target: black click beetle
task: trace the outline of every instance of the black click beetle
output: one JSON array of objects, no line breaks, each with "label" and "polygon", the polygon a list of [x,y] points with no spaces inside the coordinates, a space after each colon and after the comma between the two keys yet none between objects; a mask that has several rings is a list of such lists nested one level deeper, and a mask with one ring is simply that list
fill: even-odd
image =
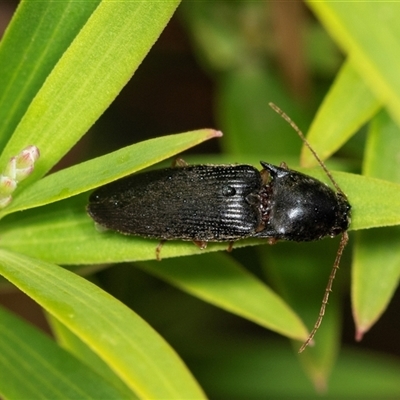
[{"label": "black click beetle", "polygon": [[[310,343],[321,323],[341,256],[348,239],[347,230],[350,223],[351,207],[346,197],[316,153],[310,146],[297,126],[276,106],[270,103],[271,107],[283,117],[294,129],[319,162],[337,191],[314,178],[290,169],[283,162],[280,167],[261,161],[262,171],[248,165],[185,165],[135,174],[110,183],[94,191],[90,196],[87,211],[96,223],[104,227],[125,234],[165,240],[183,240],[192,241],[202,248],[206,248],[207,242],[230,242],[229,250],[233,242],[247,238],[268,238],[270,243],[280,240],[300,241],[315,241],[327,236],[333,237],[342,233],[342,238],[324,296],[317,321],[309,337],[301,348],[300,353]],[[159,259],[160,244],[155,252]]]},{"label": "black click beetle", "polygon": [[350,207],[344,196],[314,178],[289,169],[284,166],[278,167],[261,161],[263,168],[261,172],[249,165],[194,165],[154,170],[129,176],[103,186],[92,193],[89,200],[88,213],[100,225],[120,233],[164,240],[172,240],[176,239],[194,241],[204,248],[208,242],[231,242],[250,237],[261,238],[270,238],[274,240],[309,241],[317,240],[327,236],[334,236],[348,229]]}]

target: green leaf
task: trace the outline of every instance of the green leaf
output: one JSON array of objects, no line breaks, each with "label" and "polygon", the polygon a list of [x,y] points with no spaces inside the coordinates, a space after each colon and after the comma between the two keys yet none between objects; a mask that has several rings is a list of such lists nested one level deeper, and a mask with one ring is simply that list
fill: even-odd
[{"label": "green leaf", "polygon": [[352,64],[358,72],[368,84],[378,100],[386,104],[394,119],[400,124],[400,81],[397,74],[400,69],[400,27],[399,23],[400,9],[398,2],[370,2],[364,1],[342,2],[323,2],[307,1],[310,7],[334,38],[351,57]]},{"label": "green leaf", "polygon": [[[86,213],[85,209],[88,195],[84,195],[47,205],[42,208],[40,213],[35,209],[13,214],[2,220],[2,248],[18,251],[33,257],[52,262],[69,265],[80,264],[96,264],[155,259],[155,251],[159,241],[124,235],[111,231],[100,232],[96,230],[93,220]],[[164,244],[161,254],[162,259],[184,255],[199,254],[211,251],[227,250],[227,243],[209,243],[206,250],[201,250],[191,242],[173,241]],[[235,243],[235,247],[242,247],[246,245],[264,243],[262,240],[251,240]]]},{"label": "green leaf", "polygon": [[385,111],[381,111],[373,120],[369,130],[368,135],[363,163],[363,174],[369,176],[380,179],[384,179],[396,183],[400,183],[400,160],[398,156],[398,150],[400,147],[400,129]]},{"label": "green leaf", "polygon": [[[372,231],[360,232],[357,237],[354,255],[352,290],[353,313],[356,325],[356,336],[359,340],[380,317],[388,305],[392,296],[398,285],[400,274],[400,253],[398,249],[398,243],[400,239],[400,227],[393,227]],[[381,112],[375,118],[369,132],[364,161],[364,173],[371,176],[387,179],[396,182],[400,182],[400,162],[397,151],[400,147],[400,131],[398,127],[385,112]]]},{"label": "green leaf", "polygon": [[169,259],[157,262],[138,263],[139,267],[148,272],[199,298],[219,307],[288,337],[302,341],[307,338],[307,331],[299,318],[273,291],[242,267],[230,257],[224,254],[208,254],[201,257],[195,256],[188,258]]},{"label": "green leaf", "polygon": [[59,347],[45,335],[4,310],[0,307],[0,368],[1,372],[0,391],[2,398],[9,399],[69,399],[78,398],[97,399],[101,398],[114,399],[123,399],[121,392],[112,387],[109,383],[71,355]]},{"label": "green leaf", "polygon": [[204,398],[203,393],[181,360],[169,345],[144,321],[119,301],[88,281],[60,267],[4,250],[0,250],[0,273],[29,296],[60,321],[106,362],[110,367],[140,398]]},{"label": "green leaf", "polygon": [[[155,250],[159,241],[124,235],[111,231],[100,232],[95,229],[94,222],[86,213],[87,195],[83,194],[69,199],[42,207],[40,213],[35,209],[13,214],[2,220],[1,247],[55,263],[68,265],[77,264],[96,264],[146,260],[155,259]],[[335,178],[348,196],[353,207],[352,220],[349,230],[355,230],[375,227],[400,225],[400,185],[378,179],[345,173],[334,173]],[[166,258],[226,250],[227,243],[209,243],[206,250],[201,250],[190,242],[174,241],[169,241],[162,247],[161,258]],[[265,243],[265,240],[248,239],[235,242],[234,248]],[[324,182],[328,179],[319,169],[306,171]]]},{"label": "green leaf", "polygon": [[[370,90],[363,79],[354,68],[351,62],[347,61],[343,65],[317,113],[307,134],[307,139],[321,159],[326,159],[342,146],[352,135],[376,113],[381,104]],[[318,165],[317,161],[309,149],[303,146],[301,157],[301,164],[308,167]]]},{"label": "green leaf", "polygon": [[[387,355],[345,348],[342,350],[328,385],[317,389],[311,385],[294,359],[293,354],[280,340],[270,340],[266,342],[264,338],[253,338],[244,344],[242,340],[231,336],[228,340],[220,340],[212,346],[202,348],[199,352],[195,361],[199,361],[196,372],[201,379],[207,392],[212,393],[214,398],[223,399],[325,399],[329,400],[346,399],[360,399],[383,398],[394,399],[400,397],[400,386],[398,382],[400,371],[400,364],[397,358]],[[201,362],[205,359],[212,359],[211,363],[205,364]]]},{"label": "green leaf", "polygon": [[88,366],[106,381],[110,383],[114,388],[118,389],[121,398],[133,399],[137,398],[135,395],[125,384],[111,369],[106,363],[84,343],[58,320],[48,313],[46,316],[58,344],[74,356],[83,363]]},{"label": "green leaf", "polygon": [[[1,42],[0,49],[0,85],[2,89],[0,93],[0,119],[1,123],[0,140],[0,149],[3,149],[7,141],[18,124],[32,100],[53,68],[101,0],[85,1],[77,2],[73,0],[57,1],[37,1],[27,0],[20,3],[16,12]],[[22,143],[21,149],[31,143]]]},{"label": "green leaf", "polygon": [[353,312],[356,328],[356,339],[361,340],[363,336],[377,321],[386,309],[398,285],[400,276],[400,254],[398,250],[398,245],[400,238],[400,229],[397,227],[383,229],[359,232],[356,238],[352,271],[352,294]]},{"label": "green leaf", "polygon": [[29,180],[41,177],[76,143],[114,99],[133,74],[156,40],[180,1],[157,2],[113,1],[103,0],[94,12],[56,65],[35,97],[6,147],[0,159],[0,165],[4,165],[10,157],[18,154],[21,149],[31,144],[38,147],[42,156]]},{"label": "green leaf", "polygon": [[67,198],[110,182],[161,161],[213,137],[221,136],[220,132],[207,129],[180,134],[167,136],[149,140],[127,147],[106,155],[54,173],[32,184],[16,197],[9,207],[0,212],[0,217],[10,213],[36,207]]},{"label": "green leaf", "polygon": [[[292,243],[288,242],[280,243],[270,248],[262,247],[258,249],[262,256],[261,258],[268,279],[287,302],[306,323],[309,330],[313,328],[319,313],[323,296],[334,261],[338,245],[338,239],[333,240],[327,239],[318,242],[306,243]],[[314,338],[315,346],[309,346],[299,355],[299,359],[305,371],[314,383],[315,387],[319,389],[326,387],[330,375],[333,369],[339,351],[340,314],[341,284],[343,272],[342,268],[337,274],[322,323]],[[299,344],[294,342],[295,351],[299,351]]]},{"label": "green leaf", "polygon": [[268,103],[273,99],[275,103],[285,110],[292,118],[300,124],[304,122],[304,116],[288,97],[273,75],[263,66],[247,66],[240,69],[236,69],[228,73],[221,79],[218,94],[218,116],[224,131],[229,132],[225,137],[223,143],[225,151],[235,156],[246,154],[261,154],[264,160],[274,156],[279,158],[297,155],[301,146],[301,142],[290,126],[268,107]]},{"label": "green leaf", "polygon": [[[351,224],[349,230],[357,230],[378,227],[400,225],[400,215],[398,211],[400,204],[400,185],[388,181],[360,175],[338,172],[334,172],[334,177],[343,191],[347,195],[352,208]],[[322,181],[329,183],[325,174],[319,170],[312,170],[306,171],[311,175],[316,177]]]}]

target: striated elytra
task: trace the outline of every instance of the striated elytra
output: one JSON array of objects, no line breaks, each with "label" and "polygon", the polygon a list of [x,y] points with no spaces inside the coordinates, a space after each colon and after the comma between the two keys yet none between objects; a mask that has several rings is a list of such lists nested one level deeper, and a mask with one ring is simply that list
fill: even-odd
[{"label": "striated elytra", "polygon": [[311,241],[320,239],[326,236],[335,236],[347,230],[350,222],[350,205],[344,195],[333,190],[325,184],[309,176],[287,168],[283,163],[280,167],[261,161],[263,169],[259,171],[250,165],[195,165],[155,170],[132,175],[106,185],[96,190],[91,194],[87,210],[90,216],[101,226],[125,234],[168,240],[178,239],[204,243],[209,242],[235,241],[250,237],[279,239],[295,241]]}]

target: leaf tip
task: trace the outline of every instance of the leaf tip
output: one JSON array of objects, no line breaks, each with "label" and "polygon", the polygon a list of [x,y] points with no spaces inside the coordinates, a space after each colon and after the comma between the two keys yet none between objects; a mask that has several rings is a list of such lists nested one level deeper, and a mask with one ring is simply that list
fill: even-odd
[{"label": "leaf tip", "polygon": [[361,328],[358,328],[356,331],[355,335],[355,339],[358,343],[359,342],[363,339],[364,333],[365,335],[366,330]]},{"label": "leaf tip", "polygon": [[326,394],[328,389],[327,380],[326,376],[323,376],[318,374],[318,375],[313,378],[314,387],[316,391],[319,395],[323,395]]},{"label": "leaf tip", "polygon": [[223,136],[223,132],[218,130],[212,129],[210,133],[210,138],[216,138],[221,137]]}]

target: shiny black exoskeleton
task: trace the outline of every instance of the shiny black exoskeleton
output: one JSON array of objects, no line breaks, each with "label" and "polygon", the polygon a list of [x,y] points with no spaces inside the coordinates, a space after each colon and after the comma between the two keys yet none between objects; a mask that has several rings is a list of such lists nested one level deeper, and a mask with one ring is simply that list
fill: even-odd
[{"label": "shiny black exoskeleton", "polygon": [[180,239],[203,243],[227,241],[231,242],[250,237],[303,241],[317,240],[325,236],[334,236],[347,230],[350,222],[350,206],[344,195],[336,192],[323,183],[311,177],[284,167],[278,167],[261,161],[263,168],[261,172],[249,165],[197,165],[163,169],[132,175],[106,185],[94,191],[89,199],[88,214],[100,225],[121,233],[165,240]]},{"label": "shiny black exoskeleton", "polygon": [[261,161],[261,165],[271,174],[271,181],[264,186],[259,194],[261,199],[263,219],[265,225],[264,229],[253,236],[260,237],[267,237],[295,241],[313,241],[328,236],[333,237],[347,230],[350,223],[350,211],[351,207],[344,195],[334,191],[329,187],[316,179],[296,171],[291,170],[286,167],[278,167]]}]

